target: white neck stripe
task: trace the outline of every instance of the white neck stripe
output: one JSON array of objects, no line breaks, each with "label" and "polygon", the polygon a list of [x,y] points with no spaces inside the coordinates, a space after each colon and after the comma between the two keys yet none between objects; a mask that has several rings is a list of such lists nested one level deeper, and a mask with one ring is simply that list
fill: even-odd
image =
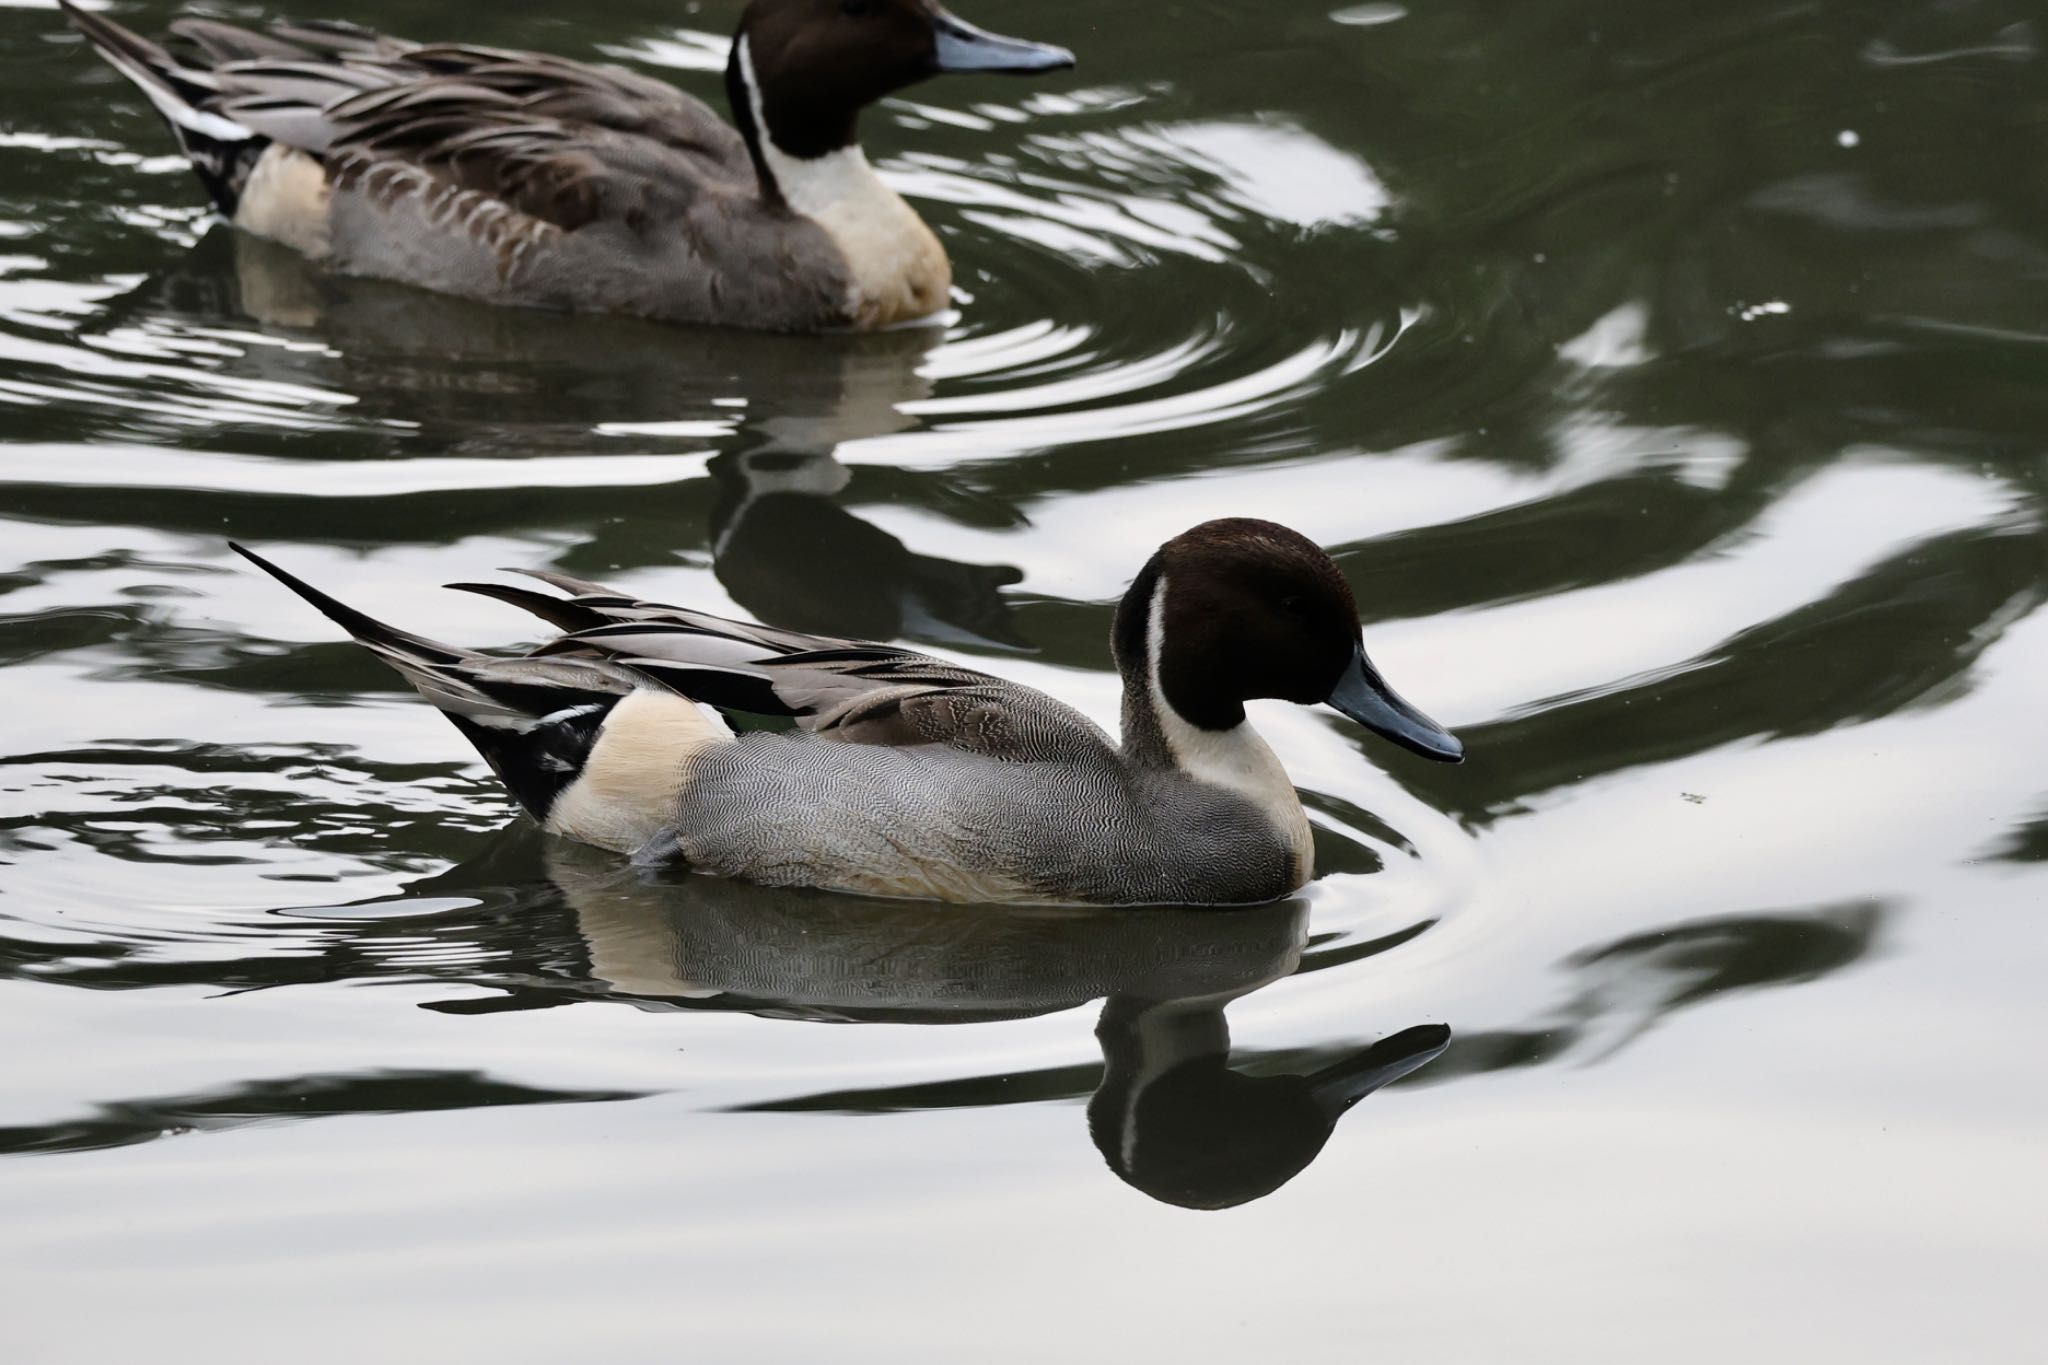
[{"label": "white neck stripe", "polygon": [[746,35],[741,35],[736,41],[737,64],[756,140],[764,161],[769,163],[773,174],[771,155],[779,151],[774,145],[765,115],[765,110],[759,84],[751,57],[750,42]]},{"label": "white neck stripe", "polygon": [[1269,816],[1293,843],[1304,878],[1312,869],[1312,849],[1308,822],[1290,778],[1278,758],[1246,719],[1227,731],[1206,730],[1188,721],[1173,707],[1164,692],[1160,674],[1165,638],[1166,575],[1161,574],[1152,594],[1147,620],[1147,687],[1162,736],[1176,767],[1192,779],[1240,794]]}]

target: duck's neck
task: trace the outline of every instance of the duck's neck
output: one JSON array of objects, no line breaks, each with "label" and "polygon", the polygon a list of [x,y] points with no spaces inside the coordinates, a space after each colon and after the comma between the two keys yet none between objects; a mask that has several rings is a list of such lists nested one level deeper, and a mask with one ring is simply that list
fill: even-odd
[{"label": "duck's neck", "polygon": [[904,200],[877,175],[858,143],[852,114],[800,129],[778,128],[768,115],[746,35],[737,38],[726,76],[735,118],[748,146],[763,201],[809,219],[823,228],[843,256],[850,278],[849,321],[860,328],[880,327],[929,315],[946,306],[951,284],[950,264],[936,237]]},{"label": "duck's neck", "polygon": [[1241,795],[1270,816],[1295,846],[1305,878],[1309,867],[1309,828],[1296,791],[1278,757],[1248,721],[1239,703],[1221,709],[1236,720],[1224,728],[1208,728],[1188,720],[1166,695],[1160,667],[1165,645],[1166,576],[1154,566],[1149,565],[1119,611],[1116,654],[1123,675],[1122,746],[1125,759],[1135,766],[1172,768],[1194,780]]},{"label": "duck's neck", "polygon": [[[1161,1081],[1172,1077],[1206,1091],[1222,1081],[1230,1048],[1230,1033],[1223,1007],[1242,992],[1159,1002],[1112,996],[1106,1001],[1096,1029],[1106,1068],[1088,1109],[1096,1140],[1126,1174],[1138,1169],[1153,1154],[1140,1146],[1148,1128],[1141,1120],[1141,1107]],[[1174,1134],[1155,1128],[1151,1131],[1170,1144]]]}]

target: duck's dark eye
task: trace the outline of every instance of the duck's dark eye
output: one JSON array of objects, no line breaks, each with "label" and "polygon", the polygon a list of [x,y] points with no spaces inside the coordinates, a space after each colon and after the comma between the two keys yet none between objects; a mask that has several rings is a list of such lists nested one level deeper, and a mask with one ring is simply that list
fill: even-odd
[{"label": "duck's dark eye", "polygon": [[1288,615],[1299,617],[1305,615],[1306,607],[1304,598],[1298,594],[1286,594],[1279,600],[1279,608]]},{"label": "duck's dark eye", "polygon": [[871,8],[871,0],[841,0],[841,8],[843,13],[852,17],[862,17],[869,13]]}]

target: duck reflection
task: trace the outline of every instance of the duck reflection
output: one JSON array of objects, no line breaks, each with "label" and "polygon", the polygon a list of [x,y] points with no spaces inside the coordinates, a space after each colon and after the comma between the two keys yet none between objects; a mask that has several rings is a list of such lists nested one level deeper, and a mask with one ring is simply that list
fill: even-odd
[{"label": "duck reflection", "polygon": [[710,525],[714,574],[739,605],[759,620],[789,629],[886,640],[899,638],[1022,649],[1031,647],[1013,625],[1010,606],[999,590],[1022,580],[1022,572],[1013,566],[964,563],[912,551],[901,540],[853,514],[839,500],[853,477],[831,452],[790,450],[772,446],[714,457],[708,468],[721,487]]},{"label": "duck reflection", "polygon": [[632,319],[489,307],[382,281],[335,276],[262,239],[238,232],[210,235],[198,251],[139,294],[142,304],[203,318],[218,310],[254,319],[272,334],[301,334],[321,349],[249,347],[236,366],[304,368],[292,378],[351,394],[369,416],[418,432],[411,440],[525,454],[537,448],[581,452],[601,443],[694,448],[738,435],[740,444],[827,454],[843,442],[905,431],[916,422],[900,408],[931,393],[922,368],[945,334],[937,327],[908,328],[869,336],[800,337],[647,324]]},{"label": "duck reflection", "polygon": [[[905,409],[932,394],[925,366],[944,333],[928,326],[861,336],[795,338],[493,308],[374,280],[333,276],[291,251],[244,233],[222,231],[109,309],[121,321],[161,315],[216,331],[233,319],[255,319],[272,335],[300,335],[318,344],[248,347],[233,363],[237,376],[268,381],[279,392],[347,393],[352,416],[386,432],[386,443],[500,454],[583,453],[606,443],[724,447],[708,463],[713,498],[704,499],[702,483],[661,490],[633,517],[616,516],[616,489],[606,491],[605,515],[579,515],[586,500],[565,489],[555,506],[583,537],[560,567],[589,573],[666,562],[703,526],[715,575],[744,612],[791,630],[1027,650],[1002,591],[1024,576],[1013,566],[961,562],[913,550],[845,505],[855,472],[837,458],[842,446],[911,429],[917,422]],[[893,498],[971,504],[980,520],[1015,524],[1016,511],[963,492],[942,473],[883,471]]]},{"label": "duck reflection", "polygon": [[1441,1024],[1412,1026],[1337,1062],[1306,1074],[1251,1076],[1229,1068],[1230,1037],[1223,1007],[1237,995],[1160,1001],[1114,995],[1106,1001],[1096,1032],[1105,1060],[1104,1078],[1087,1105],[1090,1133],[1111,1169],[1125,1182],[1162,1202],[1202,1209],[1226,1208],[1265,1197],[1295,1177],[1321,1153],[1342,1117],[1367,1095],[1435,1060],[1449,1044],[1450,1030]]},{"label": "duck reflection", "polygon": [[[1297,970],[1306,940],[1307,907],[1296,901],[1239,910],[1080,910],[998,907],[973,909],[784,891],[704,878],[662,876],[565,844],[548,848],[549,874],[570,907],[587,948],[590,979],[604,994],[648,1004],[740,1010],[768,1017],[837,1022],[960,1023],[1031,1017],[1105,1000],[1095,1032],[1105,1064],[1087,1109],[1087,1128],[1111,1170],[1127,1184],[1163,1202],[1210,1210],[1241,1204],[1272,1193],[1306,1168],[1328,1143],[1340,1119],[1368,1094],[1430,1062],[1446,1048],[1450,1030],[1440,1025],[1414,1026],[1305,1074],[1251,1075],[1231,1068],[1227,1006]],[[750,1107],[778,1111],[884,1112],[905,1107],[900,1092],[837,1092]],[[964,1106],[1015,1102],[1007,1076],[928,1087],[923,1102]]]}]

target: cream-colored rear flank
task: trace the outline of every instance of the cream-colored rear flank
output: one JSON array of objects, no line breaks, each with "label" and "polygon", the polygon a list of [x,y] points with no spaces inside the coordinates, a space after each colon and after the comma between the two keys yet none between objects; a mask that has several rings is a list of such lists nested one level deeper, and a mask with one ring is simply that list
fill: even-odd
[{"label": "cream-colored rear flank", "polygon": [[560,793],[545,822],[550,831],[621,853],[635,853],[660,833],[673,817],[691,758],[708,746],[732,742],[731,733],[692,702],[674,693],[645,690],[629,694],[609,714],[579,778]]},{"label": "cream-colored rear flank", "polygon": [[331,192],[325,168],[314,157],[275,142],[262,153],[242,191],[233,222],[249,232],[284,243],[316,259],[329,253],[329,211]]}]

